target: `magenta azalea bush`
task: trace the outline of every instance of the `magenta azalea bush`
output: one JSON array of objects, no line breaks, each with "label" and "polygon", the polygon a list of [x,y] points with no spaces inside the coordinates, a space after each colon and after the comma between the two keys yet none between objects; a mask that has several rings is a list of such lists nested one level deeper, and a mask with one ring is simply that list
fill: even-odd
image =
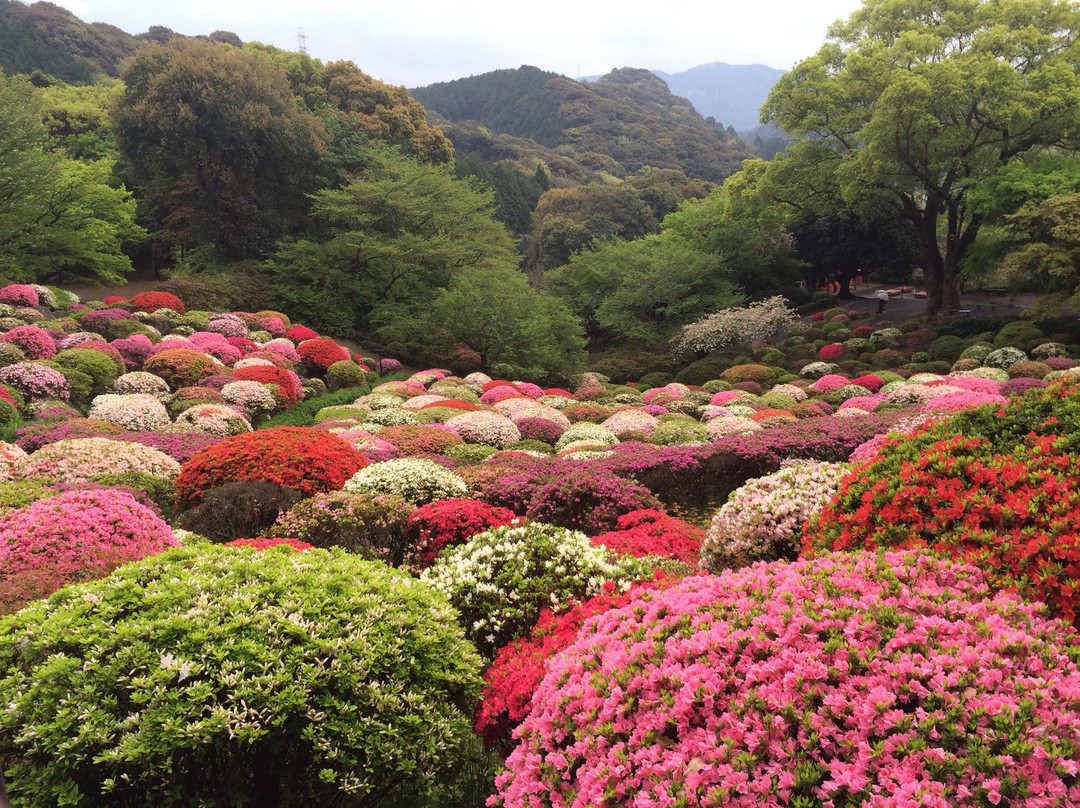
[{"label": "magenta azalea bush", "polygon": [[760,564],[724,575],[689,578],[670,590],[643,590],[632,603],[589,619],[573,644],[553,660],[515,737],[520,742],[497,781],[493,808],[688,805],[765,808],[785,806],[913,806],[943,808],[1076,805],[1080,799],[1077,758],[1080,754],[1080,685],[1075,631],[1009,596],[992,597],[978,570],[914,554],[831,554],[809,562]]}]

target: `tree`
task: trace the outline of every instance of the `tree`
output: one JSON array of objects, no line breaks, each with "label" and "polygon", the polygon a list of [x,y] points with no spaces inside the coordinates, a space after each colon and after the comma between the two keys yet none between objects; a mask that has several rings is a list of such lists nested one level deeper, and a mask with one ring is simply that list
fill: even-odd
[{"label": "tree", "polygon": [[455,275],[447,287],[439,291],[432,304],[427,326],[433,332],[445,331],[451,342],[468,346],[479,354],[483,366],[490,367],[497,363],[506,363],[520,370],[520,375],[531,379],[564,380],[583,366],[585,357],[581,326],[561,301],[537,291],[530,286],[524,275],[510,264],[469,266]]},{"label": "tree", "polygon": [[307,210],[305,194],[319,186],[319,166],[326,150],[326,132],[314,115],[299,108],[285,74],[260,54],[204,41],[180,38],[139,50],[124,74],[125,90],[112,107],[114,131],[131,180],[151,206],[172,244],[182,247],[209,245],[222,257],[234,259],[264,255],[277,239],[300,221]]},{"label": "tree", "polygon": [[304,237],[284,240],[266,268],[271,282],[290,310],[340,334],[380,335],[386,341],[408,342],[410,326],[423,313],[438,289],[446,287],[456,273],[469,266],[516,265],[512,247],[506,228],[492,219],[492,194],[453,177],[449,166],[421,163],[386,146],[370,145],[366,163],[346,187],[321,190],[312,196],[313,231]]},{"label": "tree", "polygon": [[12,280],[29,281],[57,280],[66,275],[120,283],[132,264],[123,250],[145,235],[134,223],[135,205],[126,189],[110,187],[112,160],[77,162],[49,149],[50,142],[42,120],[41,94],[23,78],[0,75],[0,189],[0,275]]},{"label": "tree", "polygon": [[959,305],[959,264],[976,239],[983,219],[966,204],[970,187],[1013,158],[1026,159],[1046,147],[1074,148],[1080,113],[1080,78],[1077,74],[1080,9],[1065,0],[869,0],[846,21],[833,24],[823,47],[780,79],[763,107],[762,119],[798,136],[813,138],[831,149],[846,200],[853,203],[867,193],[890,193],[917,229],[927,287],[927,313],[934,315]]}]

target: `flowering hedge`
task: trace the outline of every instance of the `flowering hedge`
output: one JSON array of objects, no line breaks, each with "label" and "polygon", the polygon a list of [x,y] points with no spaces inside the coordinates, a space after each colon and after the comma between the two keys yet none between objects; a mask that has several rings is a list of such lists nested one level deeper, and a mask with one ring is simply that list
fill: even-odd
[{"label": "flowering hedge", "polygon": [[323,373],[335,362],[352,359],[349,352],[329,338],[317,338],[304,341],[297,348],[297,352],[305,366],[310,370],[316,373]]},{"label": "flowering hedge", "polygon": [[497,527],[475,536],[465,544],[442,553],[432,566],[421,574],[421,580],[445,593],[456,610],[466,635],[489,660],[496,650],[532,628],[544,607],[562,613],[576,601],[599,594],[609,580],[628,589],[631,582],[652,575],[647,563],[625,556],[615,556],[602,547],[593,546],[582,533],[537,522]]},{"label": "flowering hedge", "polygon": [[832,554],[810,562],[760,564],[724,575],[693,577],[668,590],[642,591],[629,605],[590,618],[573,644],[553,660],[516,735],[520,742],[498,779],[493,807],[705,804],[762,808],[798,805],[896,805],[947,808],[1001,805],[1071,805],[1080,800],[1076,760],[1080,727],[1080,673],[1072,656],[1076,635],[1011,597],[992,600],[977,570],[912,554],[858,554]]},{"label": "flowering hedge", "polygon": [[282,406],[287,409],[297,403],[303,396],[303,388],[297,375],[293,371],[272,366],[249,366],[232,370],[231,378],[236,381],[247,380],[274,385],[282,401]]},{"label": "flowering hedge", "polygon": [[473,499],[456,498],[439,500],[420,506],[409,517],[407,525],[408,549],[405,560],[415,569],[424,569],[430,566],[438,555],[445,549],[463,544],[476,535],[492,528],[511,524],[516,517],[511,510]]},{"label": "flowering hedge", "polygon": [[128,393],[124,394],[105,394],[94,397],[87,417],[113,422],[133,431],[150,431],[167,426],[171,422],[164,406],[158,398],[148,393]]},{"label": "flowering hedge", "polygon": [[9,386],[29,401],[52,399],[67,401],[70,397],[70,389],[68,381],[62,372],[53,367],[39,362],[17,362],[0,368],[0,382]]},{"label": "flowering hedge", "polygon": [[36,808],[56,805],[59,794],[83,804],[169,808],[219,804],[226,794],[233,804],[314,806],[374,804],[402,784],[429,786],[457,764],[457,751],[471,734],[471,708],[480,688],[477,654],[463,639],[444,597],[383,565],[338,552],[205,546],[179,549],[123,567],[106,580],[73,587],[0,622],[0,728],[8,790],[15,804]]},{"label": "flowering hedge", "polygon": [[318,492],[340,489],[354,473],[368,463],[350,443],[327,432],[310,428],[282,426],[236,435],[200,450],[185,463],[175,482],[178,508],[186,508],[197,504],[205,491],[231,481],[242,480],[267,480],[300,490],[310,497]]},{"label": "flowering hedge", "polygon": [[44,329],[35,325],[24,325],[9,330],[0,335],[0,339],[19,348],[28,360],[45,359],[51,359],[57,352],[56,342],[50,334]]},{"label": "flowering hedge", "polygon": [[10,304],[14,306],[38,306],[40,302],[38,292],[33,286],[25,284],[10,284],[0,289],[0,303]]},{"label": "flowering hedge", "polygon": [[29,602],[49,595],[62,586],[73,582],[103,577],[119,566],[177,545],[167,524],[148,507],[136,501],[131,494],[116,490],[76,490],[41,499],[25,507],[9,511],[0,516],[0,614],[12,613]]}]

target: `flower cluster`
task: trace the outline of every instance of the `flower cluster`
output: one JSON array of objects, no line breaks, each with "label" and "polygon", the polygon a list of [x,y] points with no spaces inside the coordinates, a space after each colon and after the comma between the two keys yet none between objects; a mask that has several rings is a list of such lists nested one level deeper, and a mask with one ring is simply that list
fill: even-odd
[{"label": "flower cluster", "polygon": [[297,553],[314,548],[311,544],[292,538],[238,538],[224,543],[224,547],[248,547],[258,550],[264,550],[272,547],[287,546]]},{"label": "flower cluster", "polygon": [[302,342],[297,348],[301,361],[312,370],[319,373],[324,372],[335,362],[352,360],[349,352],[329,338],[317,338]]},{"label": "flower cluster", "polygon": [[35,362],[18,362],[0,368],[0,382],[10,386],[29,401],[46,400],[52,399],[65,401],[69,399],[70,393],[68,382],[63,373],[47,365]]},{"label": "flower cluster", "polygon": [[175,477],[181,468],[177,461],[154,448],[137,443],[101,437],[60,439],[39,449],[17,463],[15,471],[18,479],[41,478],[60,483],[73,483],[92,479],[96,475],[136,471],[168,479]]},{"label": "flower cluster", "polygon": [[379,434],[379,438],[391,444],[405,455],[432,454],[441,454],[447,447],[464,443],[462,438],[452,431],[434,426],[404,424],[385,428]]},{"label": "flower cluster", "polygon": [[522,439],[520,431],[513,421],[495,412],[477,411],[467,412],[449,419],[445,424],[462,438],[465,442],[501,448]]},{"label": "flower cluster", "polygon": [[130,300],[130,304],[135,311],[154,312],[160,309],[169,309],[182,315],[185,314],[185,307],[182,301],[175,295],[162,291],[146,291],[134,295]]},{"label": "flower cluster", "polygon": [[798,554],[804,523],[823,508],[836,493],[842,479],[849,470],[848,465],[838,463],[787,461],[784,467],[772,474],[752,480],[734,492],[713,518],[701,551],[701,568],[712,572],[741,567],[760,560],[794,559]]},{"label": "flower cluster", "polygon": [[637,510],[661,508],[660,502],[650,490],[641,484],[586,465],[573,467],[562,473],[554,474],[536,486],[526,509],[526,516],[531,519],[585,532],[592,535],[615,529],[620,516]]},{"label": "flower cluster", "polygon": [[691,566],[697,566],[703,540],[706,534],[703,529],[682,520],[652,509],[641,509],[626,513],[618,517],[615,530],[592,537],[592,542],[606,547],[613,551],[641,558],[649,556],[669,559]]},{"label": "flower cluster", "polygon": [[0,614],[15,611],[31,600],[46,596],[67,583],[100,578],[122,564],[154,554],[176,545],[168,525],[149,508],[136,501],[130,494],[116,490],[76,490],[39,500],[26,507],[9,511],[0,516]]},{"label": "flower cluster", "polygon": [[123,394],[103,394],[94,398],[88,414],[89,418],[113,422],[131,431],[150,431],[163,428],[170,423],[170,418],[164,406],[158,398],[148,393],[127,393]]},{"label": "flower cluster", "polygon": [[309,496],[319,492],[340,489],[349,478],[367,463],[350,443],[327,432],[310,428],[283,426],[236,435],[200,450],[185,463],[175,482],[178,507],[183,508],[197,504],[205,491],[231,481],[242,480],[266,480],[300,490]]},{"label": "flower cluster", "polygon": [[346,491],[374,494],[395,494],[416,505],[420,505],[437,500],[466,497],[469,489],[464,480],[451,470],[430,460],[422,458],[400,458],[373,464],[361,469],[343,484]]},{"label": "flower cluster", "polygon": [[917,555],[833,554],[811,562],[761,564],[721,575],[690,578],[667,590],[642,590],[628,605],[589,618],[573,644],[552,660],[516,736],[519,742],[498,781],[492,808],[522,808],[541,804],[580,808],[590,805],[673,805],[691,795],[694,803],[760,808],[800,805],[899,805],[935,808],[1076,803],[1080,798],[1074,742],[1080,729],[1080,674],[1067,646],[1076,636],[1021,602],[1005,596],[992,600],[976,569]]},{"label": "flower cluster", "polygon": [[297,374],[290,370],[273,366],[249,366],[232,370],[232,380],[245,380],[274,385],[282,401],[282,406],[287,409],[297,403],[303,396],[303,387]]},{"label": "flower cluster", "polygon": [[475,536],[465,544],[442,553],[430,568],[421,573],[421,579],[444,593],[458,612],[467,637],[473,641],[482,655],[490,659],[496,650],[515,638],[524,635],[534,624],[544,608],[564,612],[572,603],[600,593],[608,581],[628,587],[632,581],[651,575],[644,562],[624,556],[616,557],[604,548],[594,546],[583,533],[538,522],[497,527]]},{"label": "flower cluster", "polygon": [[676,350],[682,353],[709,352],[724,346],[756,343],[766,341],[779,329],[789,328],[797,322],[797,316],[787,305],[786,299],[777,296],[739,308],[731,308],[722,310],[684,327],[674,342]]},{"label": "flower cluster", "polygon": [[413,569],[426,569],[444,549],[463,544],[476,535],[492,528],[511,524],[516,517],[511,510],[473,499],[454,498],[439,500],[420,506],[409,517],[407,528],[409,548],[406,559]]}]

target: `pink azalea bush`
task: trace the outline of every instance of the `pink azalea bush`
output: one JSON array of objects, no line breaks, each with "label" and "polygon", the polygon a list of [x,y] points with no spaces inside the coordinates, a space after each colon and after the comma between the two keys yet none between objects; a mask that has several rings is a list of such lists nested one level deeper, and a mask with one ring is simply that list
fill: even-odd
[{"label": "pink azalea bush", "polygon": [[45,329],[35,325],[25,325],[11,329],[0,335],[0,340],[15,345],[22,350],[26,358],[30,360],[41,359],[51,359],[57,352],[56,342],[53,338]]},{"label": "pink azalea bush", "polygon": [[35,306],[39,305],[39,294],[31,285],[21,284],[11,284],[0,289],[0,303],[4,303],[16,306]]},{"label": "pink azalea bush", "polygon": [[498,780],[491,808],[693,805],[766,808],[798,805],[969,808],[1000,804],[1030,808],[1079,804],[1077,740],[1080,735],[1080,673],[1074,660],[1075,631],[1008,595],[992,596],[977,569],[915,554],[835,553],[810,562],[760,564],[721,575],[689,578],[669,590],[641,591],[630,604],[589,618],[571,646],[553,659],[515,736],[519,742]]},{"label": "pink azalea bush", "polygon": [[59,370],[37,362],[17,362],[0,369],[0,382],[14,389],[29,401],[52,399],[65,401],[69,399],[70,393],[67,379]]},{"label": "pink azalea bush", "polygon": [[98,474],[115,474],[130,471],[138,471],[169,479],[175,477],[180,472],[180,463],[161,451],[142,444],[99,437],[60,440],[43,447],[16,464],[15,474],[18,479],[41,478],[60,483],[70,483],[88,480]]},{"label": "pink azalea bush", "polygon": [[500,448],[521,439],[521,433],[512,420],[494,412],[477,411],[464,413],[448,420],[445,425],[468,443],[482,444]]},{"label": "pink azalea bush", "polygon": [[122,564],[178,546],[168,525],[148,507],[136,501],[131,494],[115,489],[67,491],[0,515],[0,613],[12,612],[30,600],[46,596],[66,583],[100,578]]}]

